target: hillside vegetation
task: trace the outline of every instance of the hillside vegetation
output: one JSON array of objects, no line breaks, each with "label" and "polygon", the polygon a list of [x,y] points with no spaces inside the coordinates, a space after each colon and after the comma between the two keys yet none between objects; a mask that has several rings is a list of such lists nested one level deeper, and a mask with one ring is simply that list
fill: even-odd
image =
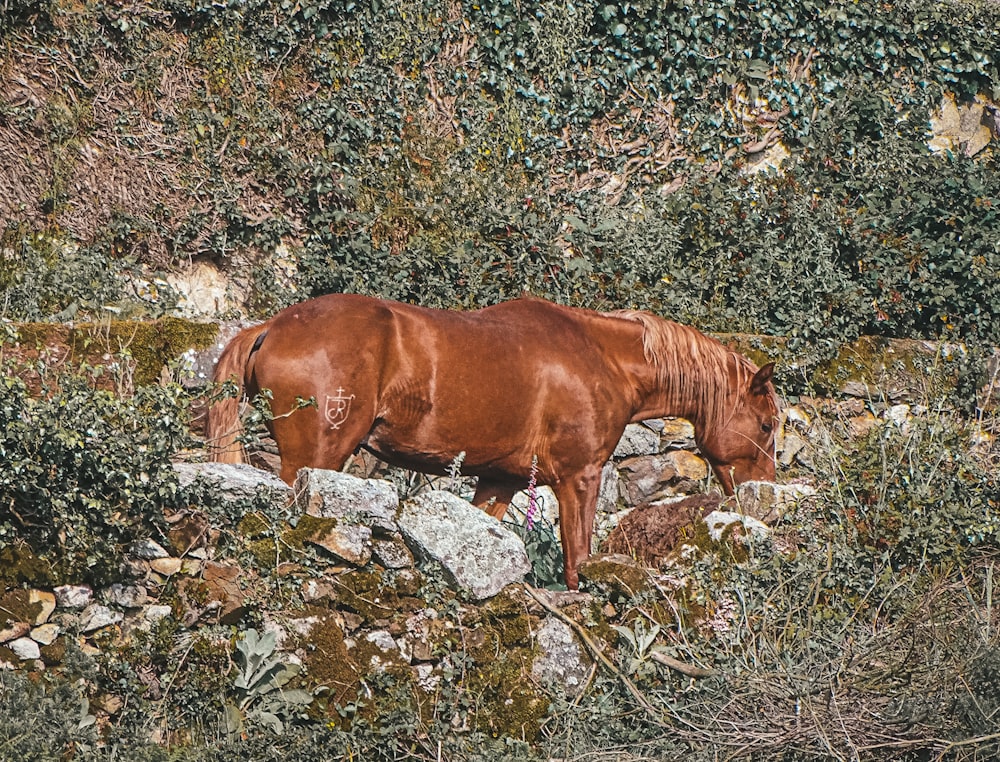
[{"label": "hillside vegetation", "polygon": [[[171,307],[171,293],[160,277],[200,259],[218,264],[247,297],[248,310],[264,314],[289,301],[330,291],[358,291],[439,306],[476,306],[530,291],[587,307],[644,307],[709,329],[840,340],[864,334],[1000,341],[1000,223],[996,141],[1000,82],[1000,8],[996,2],[755,2],[724,0],[700,3],[538,1],[166,0],[150,3],[11,0],[0,6],[0,202],[3,315],[19,320],[101,315],[109,309],[156,314]],[[930,121],[947,105],[976,109],[935,154],[929,149]],[[748,172],[785,158],[779,172]]]}]

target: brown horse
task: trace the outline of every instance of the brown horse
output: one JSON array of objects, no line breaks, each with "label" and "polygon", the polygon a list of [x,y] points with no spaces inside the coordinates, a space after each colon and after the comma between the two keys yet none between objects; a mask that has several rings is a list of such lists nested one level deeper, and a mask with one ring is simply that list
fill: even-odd
[{"label": "brown horse", "polygon": [[[514,493],[527,486],[533,458],[537,458],[537,483],[550,485],[558,499],[567,586],[577,588],[577,565],[589,554],[601,473],[628,423],[661,416],[681,416],[693,422],[698,446],[729,495],[738,481],[774,479],[774,432],[778,411],[770,364],[759,370],[748,360],[693,329],[638,311],[602,313],[556,305],[537,298],[525,298],[470,312],[437,310],[355,295],[329,295],[289,307],[265,323],[240,332],[223,351],[214,376],[218,382],[234,378],[249,396],[267,388],[272,393],[270,427],[281,457],[281,477],[290,484],[302,466],[339,470],[361,446],[390,463],[422,472],[443,474],[462,452],[462,473],[480,477],[473,502],[502,518]],[[217,461],[240,462],[238,400],[229,398],[210,408],[206,431]],[[317,406],[301,408],[300,400],[312,398]]]}]

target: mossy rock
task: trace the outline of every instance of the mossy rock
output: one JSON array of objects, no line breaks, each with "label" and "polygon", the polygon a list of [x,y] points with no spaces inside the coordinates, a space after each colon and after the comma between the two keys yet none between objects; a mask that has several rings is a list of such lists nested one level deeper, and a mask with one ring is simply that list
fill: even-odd
[{"label": "mossy rock", "polygon": [[43,610],[43,605],[40,601],[32,600],[31,591],[24,589],[10,590],[0,597],[0,628],[19,622],[34,623]]},{"label": "mossy rock", "polygon": [[528,613],[528,607],[524,591],[520,586],[508,586],[481,608],[483,621],[497,632],[501,644],[504,648],[523,647],[530,646],[532,641],[531,635],[535,618]]},{"label": "mossy rock", "polygon": [[612,601],[628,600],[655,593],[656,589],[645,568],[629,557],[618,554],[603,555],[599,554],[586,559],[578,568],[582,585],[587,589],[596,591],[600,596]]},{"label": "mossy rock", "polygon": [[358,614],[366,624],[387,623],[398,617],[404,617],[426,606],[425,602],[402,593],[395,583],[397,576],[377,567],[370,566],[365,568],[336,575],[330,578],[334,591],[331,597],[331,604]]},{"label": "mossy rock", "polygon": [[862,337],[852,342],[842,345],[836,357],[820,365],[813,374],[812,381],[818,391],[830,393],[844,393],[856,396],[886,396],[893,400],[924,399],[954,390],[958,383],[965,352],[962,348],[937,342],[876,337]]},{"label": "mossy rock", "polygon": [[542,720],[548,712],[550,701],[547,695],[538,688],[530,675],[536,654],[534,647],[509,648],[502,643],[508,633],[502,627],[498,629],[484,624],[482,644],[470,652],[476,668],[466,673],[467,684],[463,686],[465,691],[477,697],[477,709],[474,720],[476,728],[495,737],[506,736],[533,741],[538,737]]},{"label": "mossy rock", "polygon": [[[214,343],[218,334],[218,325],[211,323],[201,323],[175,317],[168,317],[153,321],[110,321],[95,323],[83,323],[73,326],[51,323],[24,323],[16,325],[17,345],[5,347],[5,354],[28,364],[43,354],[49,354],[55,366],[73,368],[80,365],[105,366],[125,359],[126,371],[131,373],[132,381],[136,386],[150,385],[159,378],[164,367],[178,359],[187,351],[206,349]],[[33,385],[38,381],[31,372],[26,370],[27,381]]]}]

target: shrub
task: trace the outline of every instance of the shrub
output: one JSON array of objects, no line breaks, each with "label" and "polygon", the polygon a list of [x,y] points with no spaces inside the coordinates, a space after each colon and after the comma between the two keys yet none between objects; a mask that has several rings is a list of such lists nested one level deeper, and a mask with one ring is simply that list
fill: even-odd
[{"label": "shrub", "polygon": [[27,543],[37,555],[48,560],[61,579],[99,583],[114,578],[123,553],[134,541],[149,537],[164,528],[164,509],[175,507],[180,490],[169,459],[190,436],[185,393],[175,385],[140,387],[132,397],[121,397],[95,386],[100,369],[92,369],[91,375],[66,376],[43,388],[41,397],[33,396],[22,379],[7,374],[0,382],[0,456],[5,464],[0,474],[0,544]]}]

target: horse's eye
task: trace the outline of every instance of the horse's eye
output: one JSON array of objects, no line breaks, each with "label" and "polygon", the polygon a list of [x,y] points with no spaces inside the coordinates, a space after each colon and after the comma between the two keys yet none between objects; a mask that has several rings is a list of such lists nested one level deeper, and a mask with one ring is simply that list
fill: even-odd
[{"label": "horse's eye", "polygon": [[769,422],[761,423],[761,428],[762,432],[767,433],[771,433],[773,430],[773,424]]}]

